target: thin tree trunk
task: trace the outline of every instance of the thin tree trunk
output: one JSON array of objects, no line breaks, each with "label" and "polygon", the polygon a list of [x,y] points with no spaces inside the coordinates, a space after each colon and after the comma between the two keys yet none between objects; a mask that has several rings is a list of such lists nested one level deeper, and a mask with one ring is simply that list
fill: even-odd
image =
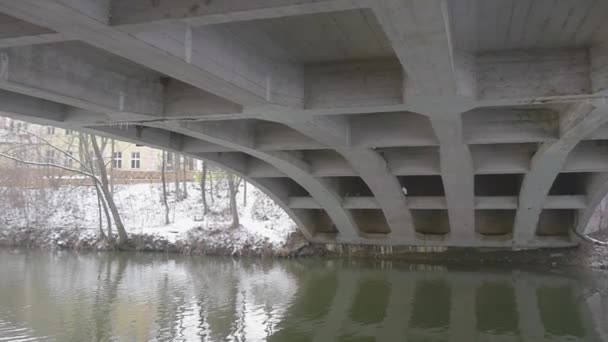
[{"label": "thin tree trunk", "polygon": [[106,218],[107,226],[107,232],[106,236],[108,242],[113,243],[114,242],[114,238],[112,226],[112,221],[108,207],[107,203],[99,189],[99,184],[96,183],[96,187],[98,192],[100,192],[100,198],[102,207]]},{"label": "thin tree trunk", "polygon": [[163,202],[165,209],[165,224],[169,224],[170,223],[169,214],[169,208],[167,200],[166,174],[166,158],[167,152],[163,150],[162,154],[161,175],[162,184],[163,198]]},{"label": "thin tree trunk", "polygon": [[211,203],[214,203],[214,199],[213,184],[213,174],[211,171],[211,169],[209,169],[209,189],[211,201]]},{"label": "thin tree trunk", "polygon": [[112,195],[114,195],[114,183],[115,185],[114,178],[114,171],[115,155],[114,157],[115,151],[115,140],[113,139],[111,139],[111,153],[110,172],[111,192]]},{"label": "thin tree trunk", "polygon": [[101,189],[105,197],[110,210],[114,219],[115,224],[118,232],[119,238],[118,242],[120,246],[127,242],[128,238],[125,228],[119,213],[117,207],[109,190],[108,180],[102,153],[100,150],[95,136],[91,136],[91,141],[96,158],[99,169],[101,182]]},{"label": "thin tree trunk", "polygon": [[228,177],[229,193],[230,191],[229,197],[230,195],[230,209],[232,217],[232,228],[236,228],[240,226],[239,220],[237,204],[236,196],[237,192],[235,181],[235,176],[229,173]]},{"label": "thin tree trunk", "polygon": [[208,214],[209,210],[206,197],[206,187],[207,169],[207,165],[204,161],[202,166],[201,185],[201,193],[204,211],[204,215]]},{"label": "thin tree trunk", "polygon": [[97,185],[98,184],[95,184],[96,194],[97,194],[98,206],[99,226],[99,233],[101,238],[105,241],[107,241],[107,238],[103,230],[103,224],[102,211],[101,198],[101,194]]},{"label": "thin tree trunk", "polygon": [[180,191],[179,172],[180,167],[179,156],[176,152],[173,156],[174,166],[174,172],[175,180],[174,178],[175,186],[175,200],[176,202],[180,201],[181,197]]},{"label": "thin tree trunk", "polygon": [[183,177],[182,182],[183,180],[183,187],[182,185],[183,190],[183,194],[182,198],[185,199],[188,197],[187,182],[187,171],[188,159],[185,157],[184,156],[182,171],[183,169]]},{"label": "thin tree trunk", "polygon": [[246,207],[247,205],[247,181],[243,180],[244,184],[243,194],[243,206]]}]

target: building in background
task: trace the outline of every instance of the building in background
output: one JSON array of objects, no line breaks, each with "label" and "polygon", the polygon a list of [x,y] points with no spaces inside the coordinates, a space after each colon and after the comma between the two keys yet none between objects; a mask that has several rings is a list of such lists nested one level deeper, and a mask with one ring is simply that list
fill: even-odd
[{"label": "building in background", "polygon": [[[27,131],[48,141],[53,145],[73,155],[80,155],[79,133],[71,130],[48,126],[39,125],[0,116],[0,152],[13,149],[24,152],[18,155],[21,159],[33,161],[50,163],[73,167],[74,161],[58,151],[32,137]],[[119,174],[126,172],[157,172],[161,170],[163,152],[159,150],[122,141],[109,139],[104,150],[104,159],[112,162],[107,165]],[[172,153],[167,153],[167,170],[172,171],[178,157],[182,166],[185,162],[187,171],[200,171],[203,165],[200,161],[182,157]],[[13,165],[13,161],[0,157],[0,165]]]}]

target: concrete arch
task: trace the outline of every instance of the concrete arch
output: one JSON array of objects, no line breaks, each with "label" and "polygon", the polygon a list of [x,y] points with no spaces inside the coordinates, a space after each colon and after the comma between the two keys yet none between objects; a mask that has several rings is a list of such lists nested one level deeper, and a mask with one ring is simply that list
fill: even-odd
[{"label": "concrete arch", "polygon": [[355,172],[369,187],[383,212],[388,225],[391,231],[390,236],[414,242],[415,232],[412,216],[408,207],[406,198],[396,177],[390,173],[385,159],[377,152],[369,148],[357,148],[352,145],[350,139],[351,135],[349,121],[342,117],[315,117],[308,120],[285,120],[285,116],[268,116],[271,121],[281,123],[331,148],[344,158],[351,166]]},{"label": "concrete arch", "polygon": [[525,176],[522,183],[519,198],[518,209],[516,213],[513,233],[515,245],[524,245],[533,240],[543,207],[552,185],[561,171],[570,152],[575,148],[578,143],[591,134],[599,127],[608,121],[608,115],[606,107],[593,105],[587,102],[573,104],[560,118],[560,138],[554,141],[545,142],[534,155],[531,162],[530,170]]},{"label": "concrete arch", "polygon": [[251,122],[219,122],[205,123],[198,122],[174,124],[161,124],[157,126],[188,136],[224,146],[245,153],[268,163],[287,175],[306,190],[321,206],[332,220],[339,233],[338,239],[344,241],[355,240],[361,232],[351,213],[342,206],[341,198],[332,188],[330,184],[311,175],[310,166],[292,154],[281,152],[265,152],[257,150],[253,147],[254,143],[253,136],[253,126]]}]

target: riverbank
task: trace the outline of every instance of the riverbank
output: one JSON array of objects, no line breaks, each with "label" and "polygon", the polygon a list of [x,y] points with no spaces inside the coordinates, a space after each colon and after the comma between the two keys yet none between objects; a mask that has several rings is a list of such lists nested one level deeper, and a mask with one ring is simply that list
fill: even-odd
[{"label": "riverbank", "polygon": [[[115,200],[131,242],[123,248],[128,250],[174,252],[189,254],[247,255],[285,255],[285,249],[297,243],[300,237],[295,224],[284,211],[262,192],[250,186],[244,199],[245,190],[242,184],[237,199],[240,225],[233,227],[230,211],[227,184],[221,180],[215,181],[212,198],[208,193],[208,213],[204,213],[199,184],[188,183],[188,197],[181,200],[176,200],[174,191],[170,191],[168,198],[170,224],[165,223],[165,208],[163,204],[161,184],[116,185],[114,194]],[[100,238],[99,210],[95,190],[91,187],[60,187],[40,189],[2,188],[2,197],[9,200],[0,201],[0,244],[7,246],[34,247],[50,249],[105,250],[114,249]],[[102,222],[101,226],[105,231],[106,223]]]},{"label": "riverbank", "polygon": [[[241,215],[241,226],[231,228],[227,191],[221,183],[217,185],[215,199],[210,204],[209,213],[204,215],[197,184],[191,183],[189,187],[189,198],[176,202],[172,191],[169,196],[171,224],[164,224],[164,210],[160,198],[161,190],[159,184],[143,184],[115,187],[115,197],[130,237],[130,242],[121,249],[134,251],[246,257],[302,257],[391,259],[425,263],[543,265],[550,267],[564,266],[577,266],[608,269],[608,248],[583,244],[577,248],[521,251],[488,250],[457,248],[418,248],[375,246],[321,245],[308,243],[298,231],[294,223],[276,204],[257,189],[250,189],[247,203],[239,197],[239,211]],[[0,210],[0,246],[51,249],[65,249],[107,251],[115,249],[99,238],[99,219],[95,194],[91,187],[26,190],[12,196],[21,195],[20,201],[4,201]],[[29,208],[23,208],[23,202],[28,202]],[[597,236],[601,239],[608,240],[608,236]]]},{"label": "riverbank", "polygon": [[[216,230],[216,239],[209,239],[209,235],[203,232],[201,228],[195,228],[181,239],[173,241],[155,234],[132,234],[129,244],[121,248],[130,251],[176,253],[191,255],[203,255],[245,257],[297,258],[306,257],[400,260],[415,263],[465,265],[509,265],[516,266],[531,265],[552,268],[571,266],[598,269],[608,269],[608,248],[584,244],[574,248],[560,249],[546,249],[519,251],[476,249],[468,248],[426,249],[407,247],[324,245],[308,243],[299,232],[290,233],[283,244],[279,245],[250,238],[243,241],[241,232],[226,230]],[[0,230],[0,246],[48,249],[52,250],[63,249],[109,251],[115,249],[87,231],[61,228],[47,229],[21,228],[12,230]]]}]

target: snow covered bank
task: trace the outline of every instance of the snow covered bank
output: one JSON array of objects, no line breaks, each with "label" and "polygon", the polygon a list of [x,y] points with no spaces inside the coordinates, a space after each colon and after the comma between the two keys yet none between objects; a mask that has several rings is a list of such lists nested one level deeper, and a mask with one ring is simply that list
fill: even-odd
[{"label": "snow covered bank", "polygon": [[[165,225],[165,209],[162,204],[162,189],[160,184],[116,185],[115,198],[127,230],[136,249],[178,251],[187,253],[243,255],[259,254],[270,255],[285,253],[286,244],[294,239],[298,240],[297,227],[284,211],[262,192],[249,184],[246,206],[243,202],[243,188],[238,195],[238,201],[241,226],[237,228],[231,228],[228,192],[226,182],[217,182],[213,199],[208,198],[210,212],[204,216],[199,184],[188,183],[188,198],[176,202],[173,190],[169,194],[170,219],[172,223]],[[0,204],[0,243],[15,245],[30,245],[48,247],[103,248],[102,244],[97,240],[99,228],[99,210],[94,187],[62,187],[55,189],[31,189],[1,188],[2,200]]]}]

